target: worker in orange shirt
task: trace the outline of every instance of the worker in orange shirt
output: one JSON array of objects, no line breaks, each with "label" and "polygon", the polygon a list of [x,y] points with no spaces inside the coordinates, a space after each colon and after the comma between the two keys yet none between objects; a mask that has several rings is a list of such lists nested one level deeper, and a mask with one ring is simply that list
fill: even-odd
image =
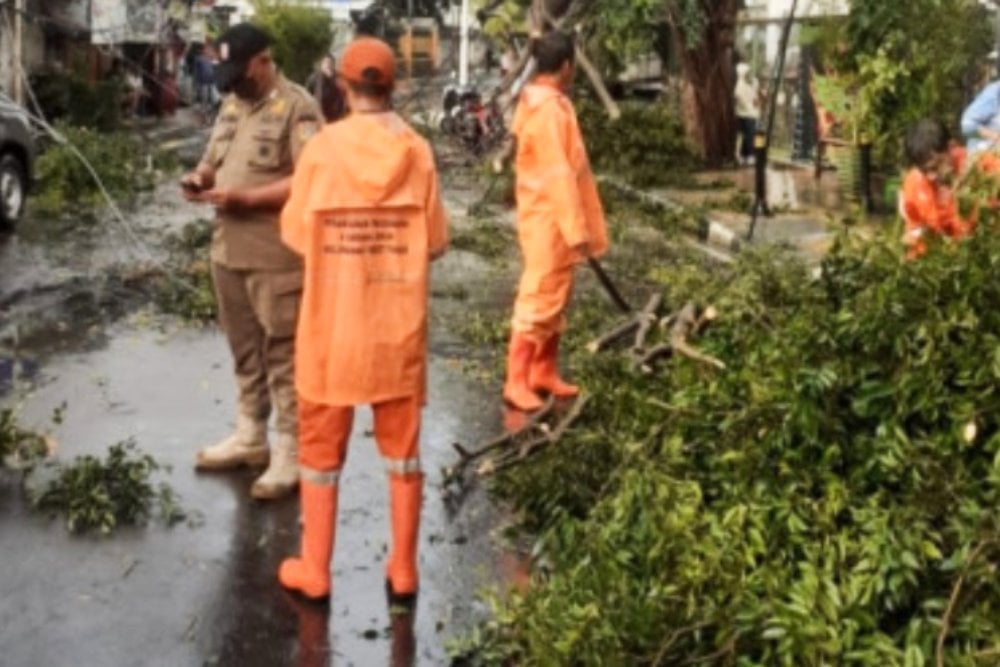
[{"label": "worker in orange shirt", "polygon": [[305,259],[304,290],[296,336],[295,381],[298,395],[300,490],[303,521],[301,555],[283,561],[277,575],[282,585],[317,600],[329,596],[331,588],[330,563],[334,547],[339,475],[345,461],[355,405],[373,405],[375,437],[387,469],[390,490],[392,546],[387,565],[386,584],[392,602],[413,603],[418,585],[416,554],[423,486],[418,443],[421,409],[425,402],[429,264],[447,249],[447,227],[432,152],[428,144],[391,109],[391,96],[395,80],[394,52],[383,41],[365,37],[351,43],[340,60],[339,78],[344,81],[351,114],[338,123],[328,125],[308,143],[295,169],[290,198],[281,215],[283,241]]},{"label": "worker in orange shirt", "polygon": [[570,36],[555,30],[536,39],[532,47],[538,74],[521,92],[511,129],[517,143],[516,169],[517,229],[524,266],[514,307],[503,397],[514,408],[532,412],[543,405],[538,391],[564,398],[578,394],[578,388],[560,379],[558,372],[558,353],[561,334],[565,327],[564,314],[572,291],[574,267],[589,256],[598,256],[607,251],[607,234],[603,211],[572,103],[567,96],[575,74],[575,44]]},{"label": "worker in orange shirt", "polygon": [[909,260],[926,254],[928,237],[935,236],[958,240],[970,235],[975,225],[975,219],[964,220],[960,215],[952,184],[965,169],[967,156],[964,148],[951,142],[946,128],[939,121],[924,119],[915,124],[908,133],[905,144],[907,158],[911,166],[904,179],[900,204],[900,212],[905,222],[904,242]]}]

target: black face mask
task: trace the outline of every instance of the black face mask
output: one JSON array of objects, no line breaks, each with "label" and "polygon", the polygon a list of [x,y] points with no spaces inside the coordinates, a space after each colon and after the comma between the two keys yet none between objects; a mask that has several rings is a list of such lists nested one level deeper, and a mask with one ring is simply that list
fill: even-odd
[{"label": "black face mask", "polygon": [[256,100],[258,95],[258,88],[256,83],[251,77],[243,76],[233,83],[230,89],[238,98],[249,101]]}]

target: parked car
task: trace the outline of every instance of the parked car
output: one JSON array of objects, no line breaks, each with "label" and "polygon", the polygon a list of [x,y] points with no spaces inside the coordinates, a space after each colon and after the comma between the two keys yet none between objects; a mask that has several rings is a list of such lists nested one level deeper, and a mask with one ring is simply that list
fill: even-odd
[{"label": "parked car", "polygon": [[36,154],[36,145],[28,116],[24,110],[6,95],[0,93],[0,228],[10,229],[17,223],[23,214],[26,198],[32,185],[33,177],[33,167]]}]

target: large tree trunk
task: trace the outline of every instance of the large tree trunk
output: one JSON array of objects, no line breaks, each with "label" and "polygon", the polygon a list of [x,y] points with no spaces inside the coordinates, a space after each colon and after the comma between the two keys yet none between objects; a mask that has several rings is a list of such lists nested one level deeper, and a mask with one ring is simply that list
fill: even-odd
[{"label": "large tree trunk", "polygon": [[736,131],[733,92],[735,83],[733,61],[735,22],[738,9],[738,0],[697,0],[706,18],[704,31],[697,37],[686,34],[682,26],[680,2],[668,2],[668,20],[680,60],[685,85],[682,105],[685,127],[698,146],[707,165],[715,168],[733,157]]}]

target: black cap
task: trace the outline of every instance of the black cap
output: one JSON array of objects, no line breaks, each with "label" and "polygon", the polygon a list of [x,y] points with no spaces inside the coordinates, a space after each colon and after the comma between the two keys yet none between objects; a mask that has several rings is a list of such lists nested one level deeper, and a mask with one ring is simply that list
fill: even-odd
[{"label": "black cap", "polygon": [[220,91],[227,92],[242,78],[251,59],[271,46],[271,40],[268,34],[258,27],[249,23],[242,23],[233,26],[220,36],[217,42],[219,61],[215,69],[215,77],[216,85]]}]

